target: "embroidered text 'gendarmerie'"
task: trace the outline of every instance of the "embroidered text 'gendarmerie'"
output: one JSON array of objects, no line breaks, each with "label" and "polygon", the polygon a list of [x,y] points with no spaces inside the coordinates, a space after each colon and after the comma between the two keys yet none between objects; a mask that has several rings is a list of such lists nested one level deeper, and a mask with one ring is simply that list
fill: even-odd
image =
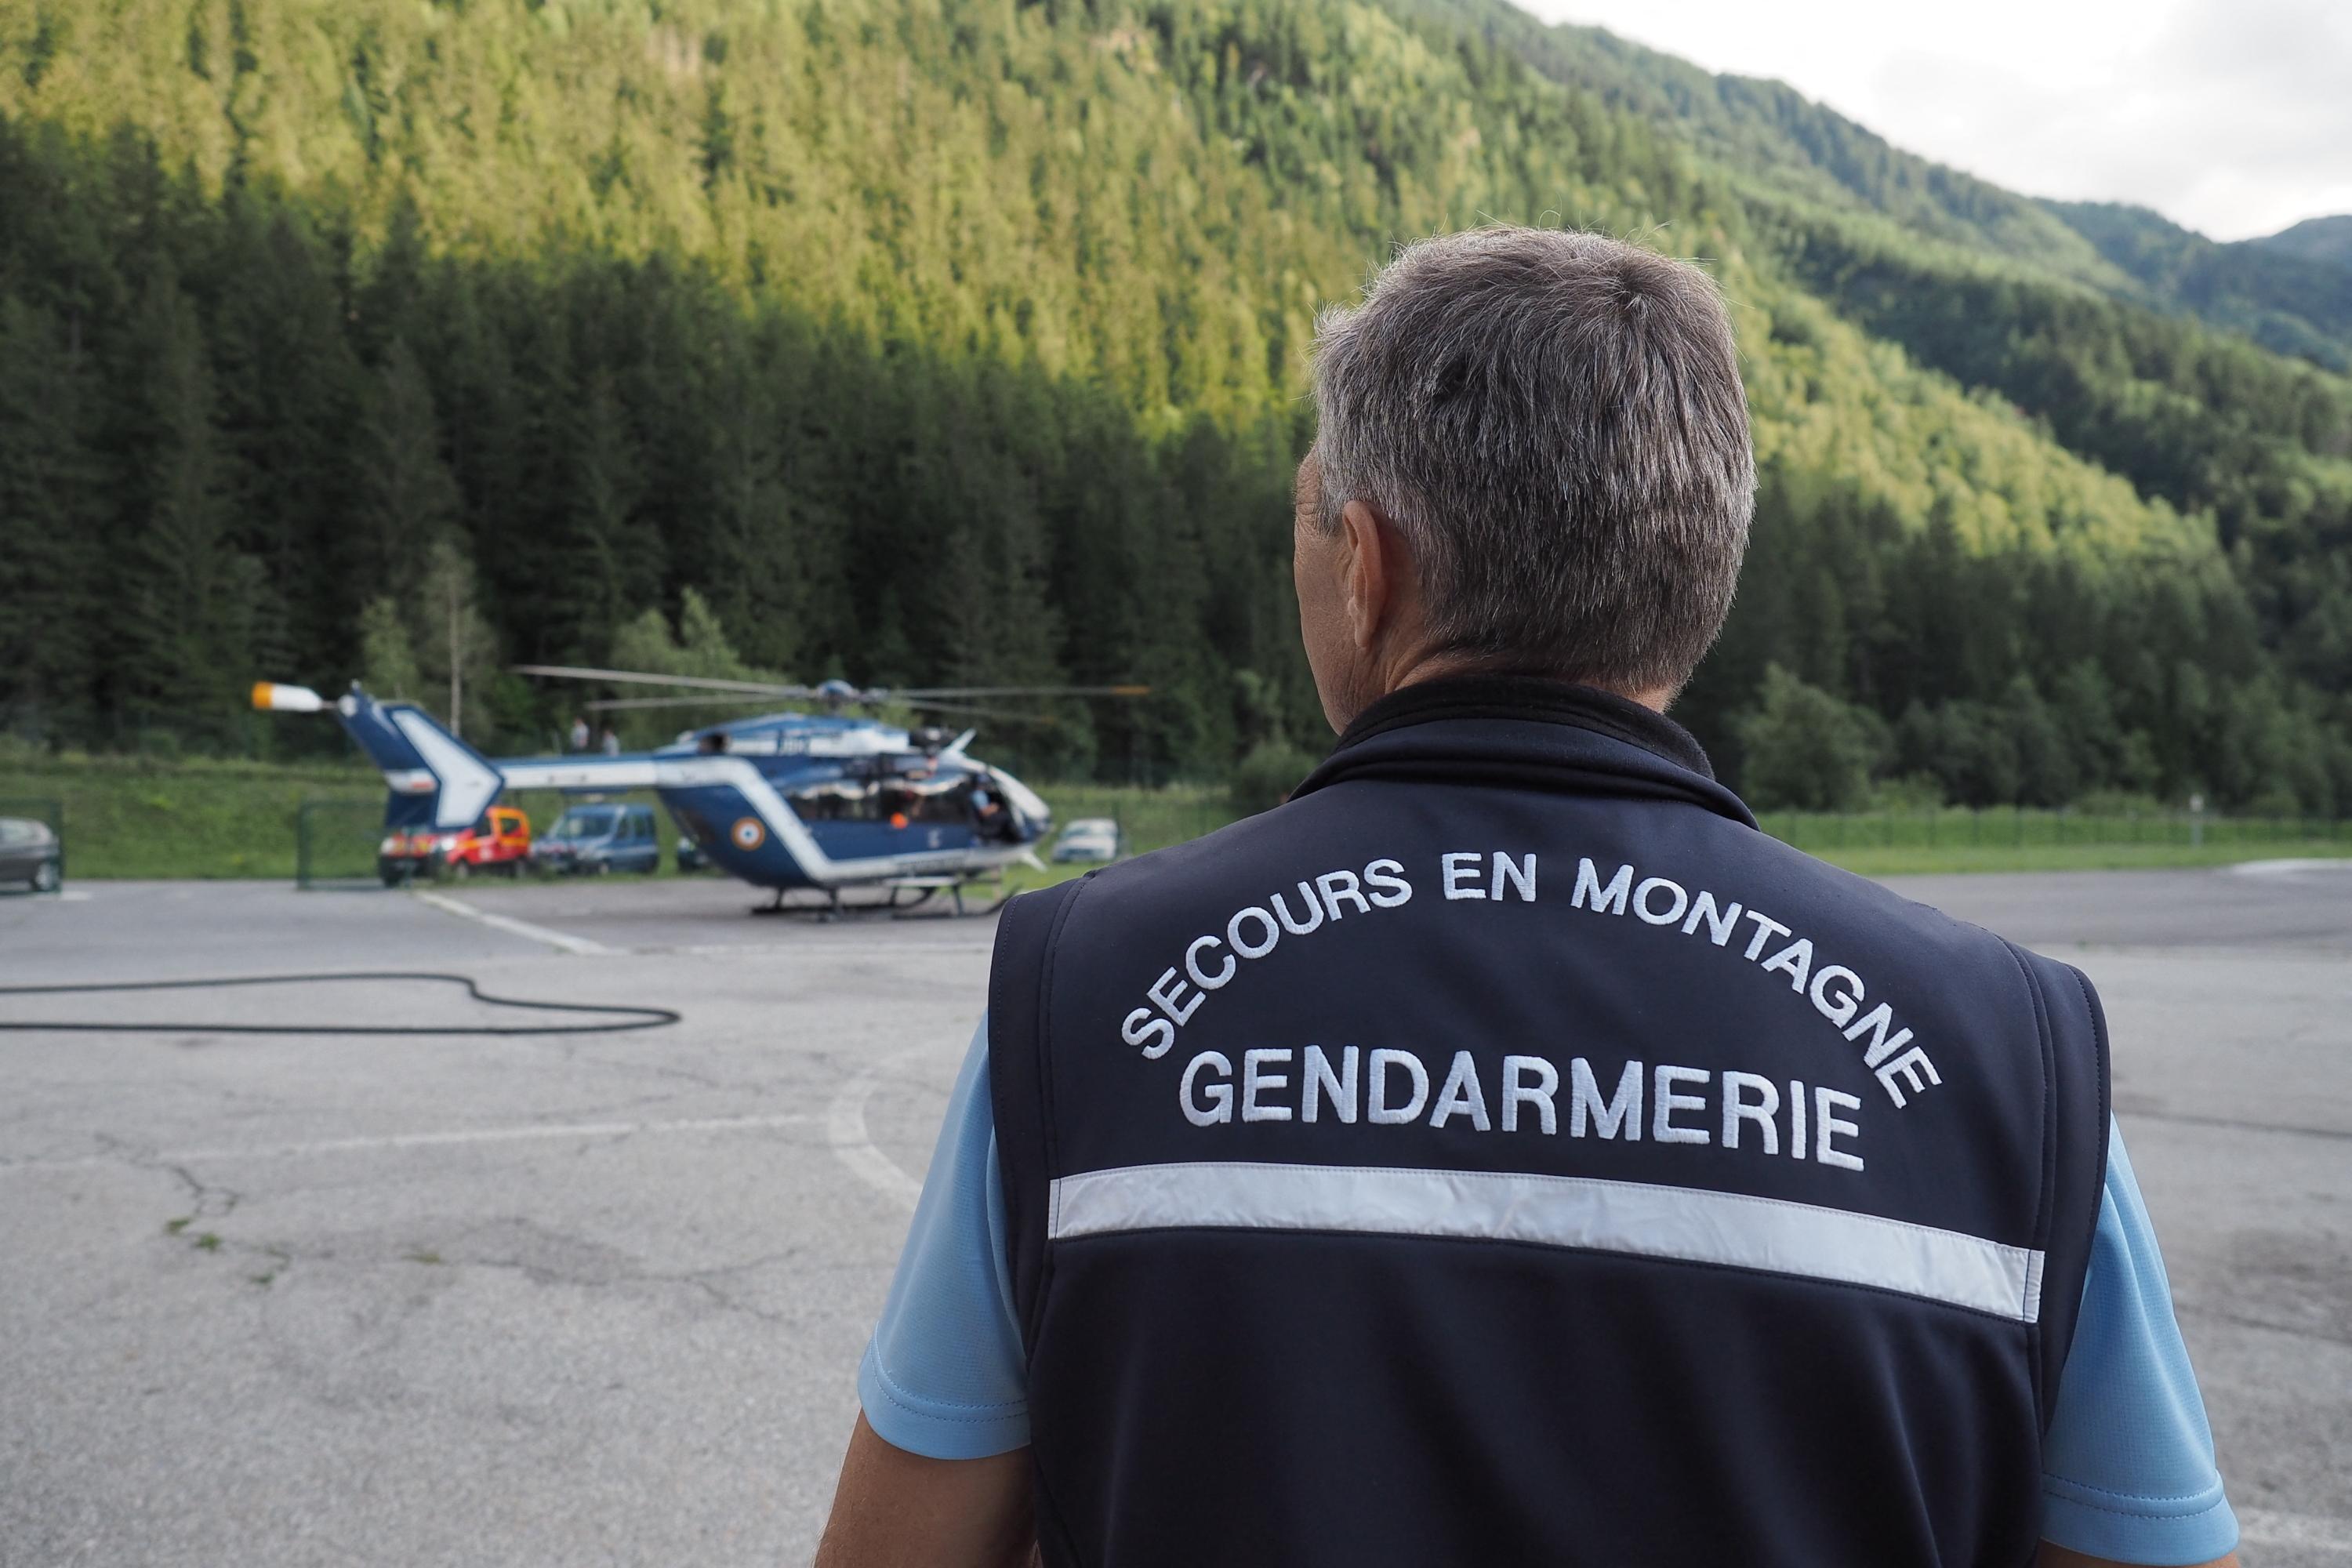
[{"label": "embroidered text 'gendarmerie'", "polygon": [[1559,1066],[1535,1054],[1503,1056],[1493,1100],[1469,1050],[1454,1051],[1441,1088],[1432,1096],[1433,1075],[1416,1052],[1382,1047],[1363,1054],[1353,1045],[1329,1051],[1311,1046],[1244,1050],[1238,1086],[1232,1060],[1223,1051],[1202,1051],[1189,1061],[1178,1086],[1182,1114],[1196,1128],[1241,1121],[1334,1121],[1444,1128],[1455,1121],[1478,1132],[1559,1134],[1564,1121],[1568,1137],[1641,1142],[1645,1133],[1657,1143],[1710,1145],[1862,1171],[1864,1161],[1838,1142],[1859,1134],[1860,1127],[1838,1113],[1861,1110],[1859,1099],[1824,1086],[1811,1088],[1799,1079],[1788,1082],[1786,1142],[1781,1136],[1783,1098],[1779,1081],[1760,1074],[1659,1064],[1626,1061],[1615,1075],[1595,1075],[1586,1057],[1570,1059],[1565,1093]]}]

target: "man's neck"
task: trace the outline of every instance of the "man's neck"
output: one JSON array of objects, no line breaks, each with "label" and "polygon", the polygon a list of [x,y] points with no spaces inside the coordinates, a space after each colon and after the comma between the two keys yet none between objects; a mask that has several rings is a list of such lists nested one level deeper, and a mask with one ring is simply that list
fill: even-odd
[{"label": "man's neck", "polygon": [[1386,679],[1374,682],[1378,688],[1356,709],[1359,713],[1381,698],[1403,689],[1438,679],[1473,675],[1510,675],[1588,687],[1619,696],[1664,715],[1675,694],[1671,687],[1637,690],[1574,679],[1490,658],[1481,658],[1443,649],[1411,656]]},{"label": "man's neck", "polygon": [[1400,731],[1432,723],[1451,731],[1451,721],[1466,721],[1475,724],[1510,721],[1517,742],[1500,732],[1488,731],[1482,744],[1532,744],[1539,752],[1550,742],[1532,739],[1530,726],[1561,725],[1591,731],[1654,754],[1684,770],[1712,780],[1712,768],[1698,742],[1670,718],[1618,693],[1542,676],[1488,669],[1431,678],[1398,689],[1358,712],[1330,753],[1333,763]]}]

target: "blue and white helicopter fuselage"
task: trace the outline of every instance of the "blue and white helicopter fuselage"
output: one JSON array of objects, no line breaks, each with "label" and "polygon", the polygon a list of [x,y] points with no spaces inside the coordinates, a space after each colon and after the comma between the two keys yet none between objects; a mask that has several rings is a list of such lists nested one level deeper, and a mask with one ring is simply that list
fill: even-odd
[{"label": "blue and white helicopter fuselage", "polygon": [[918,879],[979,877],[1029,857],[1052,826],[1051,808],[1011,774],[963,754],[971,731],[939,747],[919,746],[906,729],[866,719],[786,712],[696,730],[651,752],[488,759],[414,703],[379,701],[357,687],[331,703],[308,689],[266,684],[255,688],[256,706],[279,711],[331,711],[383,774],[388,786],[385,830],[464,829],[507,792],[535,789],[608,793],[650,788],[711,862],[746,883],[770,889],[826,891]]}]

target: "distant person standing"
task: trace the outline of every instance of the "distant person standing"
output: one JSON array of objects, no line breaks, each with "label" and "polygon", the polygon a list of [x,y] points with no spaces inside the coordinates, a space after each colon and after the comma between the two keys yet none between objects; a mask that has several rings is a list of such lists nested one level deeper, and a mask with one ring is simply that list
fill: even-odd
[{"label": "distant person standing", "polygon": [[584,716],[576,716],[571,730],[569,749],[575,752],[587,752],[591,742],[591,730]]},{"label": "distant person standing", "polygon": [[620,740],[615,731],[608,724],[603,729],[600,748],[603,754],[608,757],[618,756],[622,749]]},{"label": "distant person standing", "polygon": [[1752,511],[1755,473],[1730,320],[1696,268],[1600,236],[1499,227],[1412,245],[1317,333],[1318,436],[1296,479],[1293,563],[1306,655],[1338,746],[1280,808],[1013,901],[1002,912],[988,996],[876,1335],[820,1568],[1046,1563],[1053,1568],[2021,1567],[2227,1562],[2238,1537],[2147,1214],[2111,1118],[2105,1023],[2083,974],[1772,840],[1665,710],[1715,638],[1731,603]]}]

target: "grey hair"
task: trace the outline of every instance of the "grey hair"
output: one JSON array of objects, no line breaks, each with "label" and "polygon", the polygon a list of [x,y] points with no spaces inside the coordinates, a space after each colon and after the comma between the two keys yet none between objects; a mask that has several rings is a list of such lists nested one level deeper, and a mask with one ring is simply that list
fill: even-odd
[{"label": "grey hair", "polygon": [[1334,530],[1347,503],[1362,500],[1401,532],[1413,561],[1436,649],[1630,692],[1682,686],[1715,639],[1729,609],[1753,511],[1755,479],[1745,401],[1728,317],[1714,283],[1694,266],[1600,235],[1497,226],[1409,245],[1368,283],[1360,307],[1328,309],[1318,321],[1315,367],[1322,527]]}]

